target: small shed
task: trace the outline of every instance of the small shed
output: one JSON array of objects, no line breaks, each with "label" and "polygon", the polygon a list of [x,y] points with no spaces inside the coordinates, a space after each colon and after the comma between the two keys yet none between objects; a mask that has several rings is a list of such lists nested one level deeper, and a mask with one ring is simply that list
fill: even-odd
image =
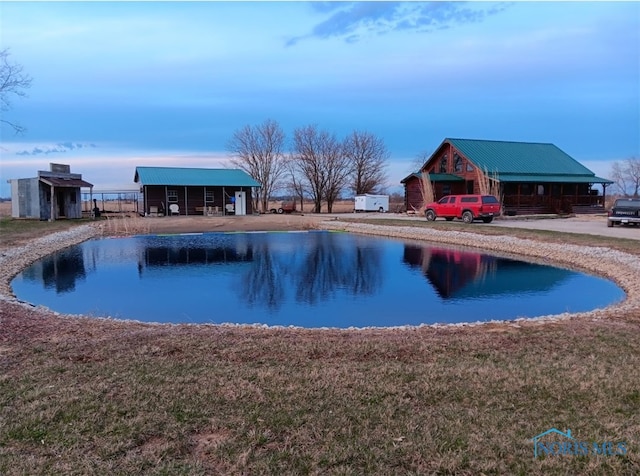
[{"label": "small shed", "polygon": [[33,178],[13,179],[8,180],[11,186],[12,218],[27,218],[53,221],[62,218],[73,219],[82,218],[81,188],[89,188],[91,192],[94,185],[83,180],[81,174],[71,173],[69,165],[50,163],[50,171],[38,171],[38,176]]},{"label": "small shed", "polygon": [[136,167],[134,181],[140,184],[141,198],[140,212],[146,216],[187,215],[244,215],[253,213],[253,189],[262,185],[241,169],[180,168],[176,167]]}]

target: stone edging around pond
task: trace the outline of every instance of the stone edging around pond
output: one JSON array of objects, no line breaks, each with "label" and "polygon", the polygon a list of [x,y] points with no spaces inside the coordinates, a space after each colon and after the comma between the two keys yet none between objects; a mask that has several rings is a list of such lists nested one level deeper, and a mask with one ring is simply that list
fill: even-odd
[{"label": "stone edging around pond", "polygon": [[0,300],[17,301],[11,289],[10,282],[18,273],[38,259],[65,248],[103,234],[102,228],[95,224],[86,224],[63,231],[46,235],[31,241],[24,245],[10,248],[0,251]]},{"label": "stone edging around pond", "polygon": [[[491,236],[466,232],[444,231],[406,226],[391,226],[329,221],[320,223],[320,228],[389,237],[425,241],[490,250],[494,252],[511,254],[549,261],[596,274],[612,280],[622,287],[628,295],[626,300],[603,309],[573,314],[568,313],[504,321],[516,325],[521,321],[558,320],[577,317],[597,319],[622,315],[627,312],[640,310],[640,261],[637,256],[601,247],[588,247],[573,245],[561,245],[507,236]],[[23,269],[35,261],[54,252],[104,234],[102,227],[92,224],[75,227],[69,230],[44,236],[22,246],[10,248],[0,252],[0,300],[21,303],[13,294],[10,285],[11,280]],[[500,321],[457,324],[443,324],[428,325],[436,327],[483,324]],[[39,310],[56,315],[60,314],[38,305]],[[22,303],[32,308],[29,303]]]},{"label": "stone edging around pond", "polygon": [[640,260],[637,256],[604,247],[591,247],[568,244],[556,244],[502,235],[487,235],[465,232],[436,230],[428,228],[407,226],[391,226],[327,221],[319,224],[323,229],[350,232],[396,238],[435,242],[450,245],[476,248],[493,252],[532,258],[562,265],[601,276],[616,282],[627,293],[627,298],[621,302],[602,309],[579,313],[567,313],[506,321],[511,322],[539,320],[559,320],[569,318],[584,318],[597,319],[622,315],[627,312],[640,311]]}]

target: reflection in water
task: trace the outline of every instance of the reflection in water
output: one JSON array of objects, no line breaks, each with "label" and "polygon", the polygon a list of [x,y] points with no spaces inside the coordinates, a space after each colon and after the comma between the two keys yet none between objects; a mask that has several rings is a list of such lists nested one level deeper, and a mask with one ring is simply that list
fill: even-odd
[{"label": "reflection in water", "polygon": [[382,275],[380,263],[380,251],[378,247],[365,246],[357,241],[353,244],[338,243],[336,234],[314,233],[305,256],[297,268],[296,279],[296,300],[310,304],[314,304],[321,300],[328,299],[339,289],[353,295],[365,295],[375,293],[382,283]]},{"label": "reflection in water", "polygon": [[287,289],[295,290],[295,301],[313,304],[329,299],[339,291],[344,291],[350,294],[373,294],[381,284],[380,261],[380,248],[357,240],[353,243],[341,243],[336,233],[306,233],[303,240],[294,238],[293,234],[285,240],[274,240],[266,234],[236,235],[233,243],[213,243],[211,247],[187,246],[184,242],[176,241],[173,246],[146,246],[140,249],[141,255],[138,264],[140,276],[145,277],[145,269],[172,266],[228,264],[247,263],[242,269],[240,283],[234,288],[239,299],[244,300],[251,306],[261,306],[271,309],[278,309],[287,298]]},{"label": "reflection in water", "polygon": [[545,266],[472,252],[453,249],[435,248],[427,245],[405,244],[404,249],[403,262],[412,267],[419,267],[426,278],[432,285],[438,295],[444,299],[478,298],[494,295],[505,295],[523,293],[531,293],[548,291],[573,275],[572,271],[555,267]]},{"label": "reflection in water", "polygon": [[219,233],[191,236],[150,236],[116,239],[91,240],[38,261],[18,275],[11,283],[17,298],[64,312],[164,322],[256,323],[310,327],[390,326],[472,321],[544,315],[568,311],[576,312],[606,305],[625,295],[614,283],[572,271],[489,256],[473,252],[343,233],[311,232],[307,233]]},{"label": "reflection in water", "polygon": [[33,281],[41,281],[45,288],[55,289],[57,293],[67,293],[75,290],[77,281],[85,279],[86,273],[83,254],[81,249],[77,247],[73,247],[58,252],[44,258],[23,271],[24,278]]},{"label": "reflection in water", "polygon": [[251,246],[245,250],[240,250],[229,247],[212,248],[198,247],[179,248],[163,246],[160,247],[154,246],[142,248],[142,255],[139,264],[140,271],[148,267],[159,267],[202,264],[220,264],[250,261],[254,258]]},{"label": "reflection in water", "polygon": [[243,272],[240,284],[237,288],[237,295],[244,295],[249,306],[264,306],[269,309],[277,309],[285,298],[286,281],[290,276],[290,269],[286,260],[286,256],[272,249],[267,242],[257,242],[255,246],[255,259],[252,263],[250,269]]}]

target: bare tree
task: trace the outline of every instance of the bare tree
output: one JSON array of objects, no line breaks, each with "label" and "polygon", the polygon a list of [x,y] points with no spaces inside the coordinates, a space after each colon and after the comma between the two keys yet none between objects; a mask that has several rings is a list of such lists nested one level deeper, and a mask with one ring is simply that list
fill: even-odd
[{"label": "bare tree", "polygon": [[294,198],[294,200],[299,200],[300,204],[300,211],[304,213],[304,200],[307,193],[307,188],[305,185],[305,181],[304,177],[299,169],[296,165],[295,155],[290,154],[286,162],[287,177],[286,188]]},{"label": "bare tree", "polygon": [[255,126],[248,125],[236,131],[228,145],[228,149],[236,156],[230,161],[236,166],[245,171],[261,184],[259,195],[259,202],[262,212],[267,212],[269,199],[275,191],[281,186],[285,171],[285,160],[283,150],[285,142],[285,135],[280,126],[275,120],[267,119],[261,125]]},{"label": "bare tree", "polygon": [[320,213],[327,183],[326,168],[324,162],[323,152],[324,148],[323,144],[328,138],[328,133],[319,131],[315,125],[305,126],[294,131],[294,157],[295,165],[299,173],[303,177],[314,205],[314,213]]},{"label": "bare tree", "polygon": [[636,157],[631,157],[622,162],[617,161],[612,164],[612,168],[610,176],[621,193],[627,196],[631,196],[636,197],[640,196],[640,158]]},{"label": "bare tree", "polygon": [[385,145],[383,140],[372,134],[367,132],[354,131],[351,135],[347,136],[344,141],[344,154],[350,161],[352,165],[352,172],[350,176],[350,187],[355,195],[380,192],[387,180],[386,163],[389,157],[389,153]]},{"label": "bare tree", "polygon": [[[5,112],[11,109],[11,102],[12,96],[25,97],[26,95],[25,90],[31,86],[32,78],[24,72],[21,65],[9,61],[9,49],[6,48],[0,51],[0,111]],[[22,133],[27,129],[14,122],[0,118],[0,123],[4,123],[13,128],[16,133]]]},{"label": "bare tree", "polygon": [[348,178],[352,171],[352,164],[350,158],[344,154],[343,143],[339,142],[334,136],[327,134],[322,146],[323,165],[325,169],[326,184],[323,197],[327,204],[327,211],[331,214],[334,203],[338,198],[345,187]]},{"label": "bare tree", "polygon": [[416,173],[420,174],[422,172],[422,168],[424,167],[431,156],[431,152],[423,151],[415,156],[409,165],[410,169],[408,172],[409,174]]},{"label": "bare tree", "polygon": [[294,130],[294,150],[292,159],[299,177],[303,179],[302,184],[306,189],[313,200],[315,213],[320,213],[323,201],[327,202],[328,211],[331,212],[334,203],[342,191],[351,172],[350,159],[343,154],[343,144],[332,134],[326,131],[320,131],[315,124]]}]

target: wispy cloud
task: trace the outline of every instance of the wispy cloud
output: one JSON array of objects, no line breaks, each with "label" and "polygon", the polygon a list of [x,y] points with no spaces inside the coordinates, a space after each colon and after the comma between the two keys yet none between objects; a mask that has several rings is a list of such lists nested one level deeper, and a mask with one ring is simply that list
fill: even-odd
[{"label": "wispy cloud", "polygon": [[46,155],[58,153],[64,153],[75,150],[91,148],[96,148],[97,146],[91,143],[87,144],[67,142],[62,143],[58,143],[54,145],[39,145],[27,150],[16,151],[15,154],[21,156],[29,156]]},{"label": "wispy cloud", "polygon": [[382,35],[395,31],[410,30],[424,33],[436,30],[449,28],[461,24],[481,21],[489,15],[497,14],[507,8],[509,4],[503,3],[489,5],[472,2],[327,2],[318,2],[312,4],[315,11],[322,14],[330,14],[329,18],[319,23],[306,35],[290,38],[286,44],[292,46],[305,39],[316,38],[322,39],[341,38],[346,42],[353,43],[372,35]]}]

